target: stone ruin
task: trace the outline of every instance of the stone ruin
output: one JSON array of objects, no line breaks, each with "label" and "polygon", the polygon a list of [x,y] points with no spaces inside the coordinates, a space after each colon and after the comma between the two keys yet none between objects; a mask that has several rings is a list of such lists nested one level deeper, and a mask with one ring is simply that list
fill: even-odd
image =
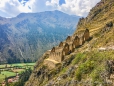
[{"label": "stone ruin", "polygon": [[45,53],[49,55],[49,57],[48,58],[44,60],[44,65],[48,66],[50,68],[54,68],[58,65],[64,60],[66,55],[68,55],[76,50],[74,49],[77,48],[82,45],[84,44],[84,42],[90,39],[90,34],[88,29],[84,29],[86,30],[79,31],[75,34],[71,36],[68,36],[65,41],[61,42],[60,43],[58,46],[54,47],[50,50],[46,51],[49,53]]}]

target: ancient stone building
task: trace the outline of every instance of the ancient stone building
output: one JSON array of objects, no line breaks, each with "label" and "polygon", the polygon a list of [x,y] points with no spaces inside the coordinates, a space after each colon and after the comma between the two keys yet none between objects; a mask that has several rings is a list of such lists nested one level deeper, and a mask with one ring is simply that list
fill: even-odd
[{"label": "ancient stone building", "polygon": [[[64,56],[69,54],[69,46],[66,42],[64,45],[64,46],[59,47],[57,46],[58,47],[53,47],[50,53],[49,58],[59,62],[62,62],[64,60]],[[61,43],[60,44],[61,46]]]},{"label": "ancient stone building", "polygon": [[90,38],[89,34],[89,30],[87,28],[86,30],[80,31],[76,33],[76,34],[72,36],[68,36],[64,42],[60,42],[59,46],[53,47],[51,51],[50,49],[50,53],[48,50],[49,56],[49,58],[44,60],[44,65],[48,65],[46,66],[53,68],[55,67],[64,60],[66,55],[68,55],[76,50],[74,49],[78,47],[81,45]]},{"label": "ancient stone building", "polygon": [[79,43],[81,45],[83,45],[84,42],[88,40],[89,40],[90,36],[89,30],[87,28],[86,30],[82,30],[77,32],[75,35],[76,36],[78,36],[80,40]]},{"label": "ancient stone building", "polygon": [[84,33],[84,41],[85,41],[89,40],[90,36],[89,31],[87,28]]},{"label": "ancient stone building", "polygon": [[73,40],[72,36],[68,36],[65,42],[68,43],[69,47],[69,53],[73,51]]},{"label": "ancient stone building", "polygon": [[49,58],[44,60],[44,65],[48,65],[46,66],[53,68],[55,67],[64,60],[64,56],[69,54],[69,46],[66,42],[64,45],[61,41],[60,46],[54,47],[52,49],[49,55]]},{"label": "ancient stone building", "polygon": [[73,48],[77,48],[80,44],[79,45],[80,40],[78,36],[77,35],[74,39],[73,44]]}]

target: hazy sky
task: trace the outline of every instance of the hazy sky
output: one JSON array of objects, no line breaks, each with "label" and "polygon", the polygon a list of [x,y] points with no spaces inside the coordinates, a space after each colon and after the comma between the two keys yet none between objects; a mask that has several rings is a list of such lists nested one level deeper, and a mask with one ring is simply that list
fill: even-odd
[{"label": "hazy sky", "polygon": [[25,12],[23,13],[31,12],[35,13],[36,12],[48,11],[55,10],[59,10],[68,14],[76,15],[81,16],[86,16],[92,7],[93,7],[101,0],[0,0],[0,16],[5,17],[14,17],[18,15],[20,13]]}]

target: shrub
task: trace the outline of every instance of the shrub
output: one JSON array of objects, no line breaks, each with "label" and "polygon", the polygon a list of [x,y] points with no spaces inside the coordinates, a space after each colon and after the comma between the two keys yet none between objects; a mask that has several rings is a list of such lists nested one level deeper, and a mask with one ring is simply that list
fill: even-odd
[{"label": "shrub", "polygon": [[79,69],[77,70],[75,76],[76,74],[76,80],[81,81],[82,75],[82,73]]}]

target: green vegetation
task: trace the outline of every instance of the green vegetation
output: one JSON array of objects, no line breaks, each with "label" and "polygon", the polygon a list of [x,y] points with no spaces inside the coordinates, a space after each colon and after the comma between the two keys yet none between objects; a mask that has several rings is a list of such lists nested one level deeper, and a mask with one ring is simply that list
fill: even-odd
[{"label": "green vegetation", "polygon": [[9,64],[10,66],[15,67],[21,67],[34,66],[36,64],[34,63],[17,63],[13,64]]},{"label": "green vegetation", "polygon": [[66,66],[65,69],[64,67],[61,71],[61,74],[65,73],[67,70]]},{"label": "green vegetation", "polygon": [[[79,55],[78,54],[72,62],[75,66],[76,64],[79,66],[75,72],[75,75],[77,76],[75,76],[78,81],[81,81],[81,79],[86,79],[88,74],[89,78],[92,78],[93,82],[98,81],[99,82],[103,82],[101,77],[100,76],[101,73],[106,70],[106,60],[107,62],[110,58],[110,60],[114,60],[114,53],[113,55],[114,51],[99,52],[97,51],[93,51],[85,53],[81,53],[79,54]],[[82,58],[81,56],[79,61],[78,58],[80,57],[78,56],[81,54]],[[86,59],[84,63],[83,58],[85,58],[86,56]],[[78,60],[78,63],[77,64],[77,60]],[[75,65],[74,63],[75,61]]]},{"label": "green vegetation", "polygon": [[24,86],[25,83],[29,78],[32,72],[31,68],[30,68],[28,69],[27,69],[23,72],[21,74],[18,82],[10,84],[8,85],[11,86]]},{"label": "green vegetation", "polygon": [[16,76],[16,73],[14,72],[6,71],[2,71],[0,75],[0,84],[6,77],[15,76]]},{"label": "green vegetation", "polygon": [[0,65],[0,83],[7,77],[16,76],[16,73],[22,74],[24,71],[31,69],[33,70],[33,68],[35,64],[36,63],[18,63],[14,64],[8,64]]},{"label": "green vegetation", "polygon": [[1,75],[4,75],[8,77],[11,76],[15,76],[16,74],[16,73],[8,71],[5,71],[1,72]]},{"label": "green vegetation", "polygon": [[87,56],[83,55],[85,54],[79,53],[75,55],[77,56],[76,57],[72,62],[73,65],[78,64],[81,59],[82,59],[82,63],[83,62],[87,59],[85,57]]}]

